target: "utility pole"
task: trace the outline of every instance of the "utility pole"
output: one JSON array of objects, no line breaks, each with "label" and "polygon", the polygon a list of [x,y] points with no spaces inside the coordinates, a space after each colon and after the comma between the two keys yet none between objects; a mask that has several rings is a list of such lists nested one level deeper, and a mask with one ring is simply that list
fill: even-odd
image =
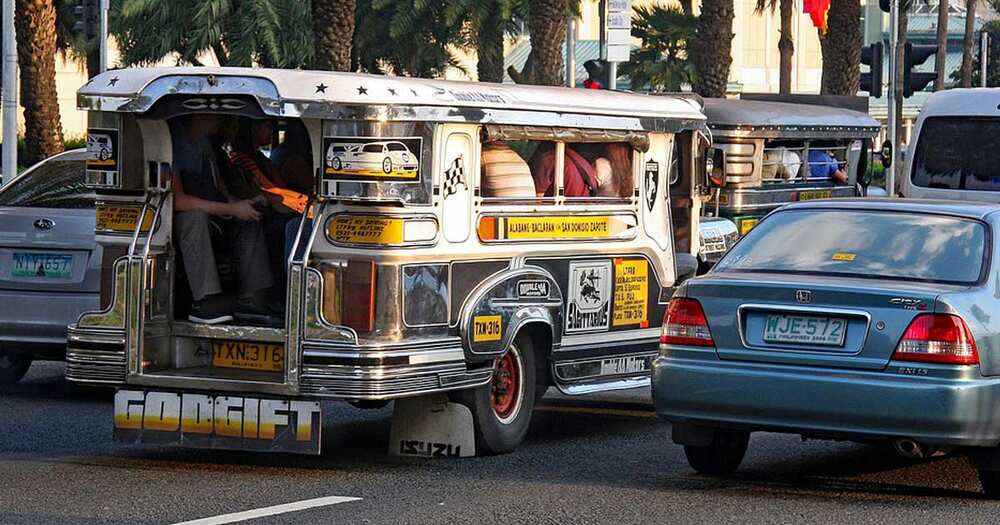
[{"label": "utility pole", "polygon": [[100,64],[100,72],[105,72],[108,68],[108,13],[110,0],[100,0],[99,9],[99,42]]},{"label": "utility pole", "polygon": [[888,122],[888,137],[892,144],[890,166],[886,173],[886,193],[891,197],[896,196],[895,181],[895,174],[898,167],[898,156],[899,145],[897,140],[899,126],[895,100],[896,96],[897,75],[899,68],[897,57],[897,51],[899,36],[899,0],[891,0],[890,13],[890,19],[889,86],[887,94]]},{"label": "utility pole", "polygon": [[567,23],[566,50],[566,68],[565,77],[567,87],[575,87],[576,83],[575,74],[576,69],[575,54],[575,28],[576,22],[574,18],[570,16]]},{"label": "utility pole", "polygon": [[17,175],[17,57],[14,18],[14,6],[15,0],[3,0],[2,7],[2,21],[3,41],[2,45],[3,61],[2,111],[3,131],[2,156],[2,167],[3,171],[0,175],[0,186],[7,183]]},{"label": "utility pole", "polygon": [[990,35],[986,32],[985,27],[981,31],[980,45],[981,87],[987,87],[987,66],[989,58],[989,41]]}]

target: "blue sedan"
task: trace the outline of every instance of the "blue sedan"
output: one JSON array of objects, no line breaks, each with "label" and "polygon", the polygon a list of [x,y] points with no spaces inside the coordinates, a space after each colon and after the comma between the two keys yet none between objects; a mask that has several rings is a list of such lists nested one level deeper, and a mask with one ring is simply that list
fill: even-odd
[{"label": "blue sedan", "polygon": [[864,199],[808,202],[786,206],[768,216],[731,250],[709,274],[687,281],[674,293],[663,325],[660,353],[653,366],[653,397],[659,416],[671,422],[673,441],[684,446],[689,465],[701,473],[726,474],[739,468],[752,431],[787,432],[810,438],[892,442],[901,455],[919,458],[947,448],[969,453],[987,495],[1000,497],[1000,279],[999,205],[980,203]]}]

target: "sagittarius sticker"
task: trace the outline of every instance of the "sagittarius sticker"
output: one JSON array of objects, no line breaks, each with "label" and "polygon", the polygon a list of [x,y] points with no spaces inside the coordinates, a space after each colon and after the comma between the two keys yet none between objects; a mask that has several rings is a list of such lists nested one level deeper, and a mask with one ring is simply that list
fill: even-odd
[{"label": "sagittarius sticker", "polygon": [[570,262],[569,281],[569,297],[567,306],[566,327],[566,332],[600,331],[609,329],[611,280],[611,261],[602,261],[598,262]]}]

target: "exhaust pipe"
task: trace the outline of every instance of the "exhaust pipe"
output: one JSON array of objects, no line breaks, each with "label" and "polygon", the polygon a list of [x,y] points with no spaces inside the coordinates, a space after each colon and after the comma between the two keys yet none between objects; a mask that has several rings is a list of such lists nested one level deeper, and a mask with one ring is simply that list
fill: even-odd
[{"label": "exhaust pipe", "polygon": [[949,450],[947,447],[942,447],[919,443],[911,439],[901,439],[893,442],[894,449],[900,456],[909,459],[920,459],[943,455],[947,454]]}]

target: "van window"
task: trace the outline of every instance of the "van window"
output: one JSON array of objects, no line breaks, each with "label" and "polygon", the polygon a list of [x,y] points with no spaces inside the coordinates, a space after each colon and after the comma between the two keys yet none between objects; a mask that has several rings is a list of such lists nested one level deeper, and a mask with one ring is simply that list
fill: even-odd
[{"label": "van window", "polygon": [[996,137],[1000,135],[1000,119],[992,118],[957,117],[933,117],[925,120],[920,130],[913,163],[912,180],[913,184],[921,187],[957,190],[1000,191],[1000,163],[996,162]]}]

